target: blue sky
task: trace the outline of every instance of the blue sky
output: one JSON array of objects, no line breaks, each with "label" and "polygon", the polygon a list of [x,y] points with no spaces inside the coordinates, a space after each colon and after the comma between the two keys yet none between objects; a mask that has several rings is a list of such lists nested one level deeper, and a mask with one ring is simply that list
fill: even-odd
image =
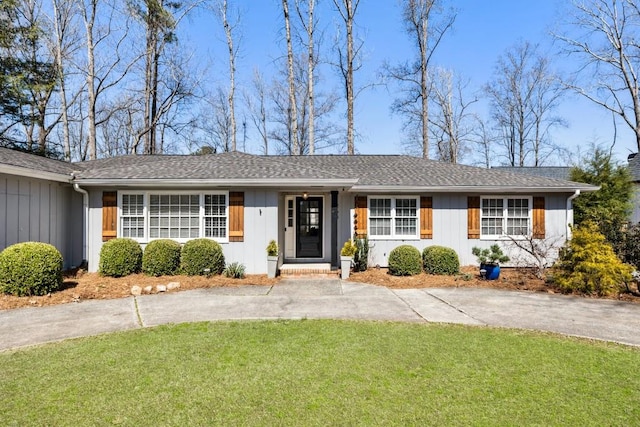
[{"label": "blue sky", "polygon": [[[558,68],[570,68],[573,59],[559,53],[548,34],[558,25],[558,18],[566,13],[567,0],[539,0],[535,2],[515,0],[450,0],[448,4],[457,10],[457,18],[452,32],[448,35],[436,54],[435,64],[451,69],[470,80],[469,91],[479,90],[491,77],[497,58],[520,39],[540,44],[542,51],[552,55]],[[365,53],[363,67],[356,75],[356,85],[375,81],[381,65],[385,60],[393,64],[412,58],[412,45],[402,26],[398,4],[395,0],[362,0],[356,18],[358,35],[364,42]],[[237,78],[240,86],[248,84],[254,68],[259,68],[268,76],[275,72],[274,60],[285,54],[282,25],[281,0],[228,0],[242,8],[240,52]],[[363,92],[356,100],[356,129],[359,135],[355,148],[361,153],[402,153],[400,118],[391,115],[390,106],[394,98],[392,91],[379,87]],[[554,141],[566,147],[573,153],[587,150],[591,142],[609,145],[613,134],[610,114],[578,96],[568,96],[557,112],[568,122],[568,127],[553,132]],[[183,39],[189,43],[201,60],[208,63],[211,87],[217,84],[226,85],[227,73],[226,47],[220,25],[209,16],[202,15],[183,26]],[[325,46],[330,49],[332,33],[339,22],[331,0],[320,0],[317,12],[321,27],[326,27]],[[614,150],[619,160],[624,160],[629,153],[635,151],[635,138],[621,123],[618,127],[618,141]],[[322,71],[323,84],[340,89],[335,71],[325,67]],[[256,140],[250,131],[246,151],[257,152]],[[487,115],[486,106],[481,102],[474,106],[480,115]],[[340,121],[345,107],[341,104],[335,117]],[[578,159],[560,159],[557,163]]]}]

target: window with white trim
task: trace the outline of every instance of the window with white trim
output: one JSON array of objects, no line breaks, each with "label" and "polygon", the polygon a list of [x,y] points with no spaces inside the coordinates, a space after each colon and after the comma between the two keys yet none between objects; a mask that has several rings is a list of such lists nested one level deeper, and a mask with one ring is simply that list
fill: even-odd
[{"label": "window with white trim", "polygon": [[531,197],[483,197],[481,200],[481,237],[486,238],[497,238],[507,236],[526,236],[530,234],[531,230],[531,215],[532,201]]},{"label": "window with white trim", "polygon": [[228,193],[177,193],[122,193],[120,201],[120,237],[130,237],[143,242],[155,239],[167,238],[180,241],[203,237],[211,238],[218,241],[226,242],[228,237]]},{"label": "window with white trim", "polygon": [[369,237],[374,238],[419,238],[418,231],[418,225],[419,205],[417,197],[369,197]]},{"label": "window with white trim", "polygon": [[144,198],[144,194],[123,194],[122,198],[120,218],[121,224],[121,237],[133,238],[135,239],[144,238],[145,232]]},{"label": "window with white trim", "polygon": [[227,209],[226,194],[206,194],[204,197],[204,231],[205,237],[212,238],[227,238]]}]

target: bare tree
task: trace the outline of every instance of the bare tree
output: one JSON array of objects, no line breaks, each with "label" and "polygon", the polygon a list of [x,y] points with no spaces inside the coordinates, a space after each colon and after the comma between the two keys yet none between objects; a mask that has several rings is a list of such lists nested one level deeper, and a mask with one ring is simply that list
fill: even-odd
[{"label": "bare tree", "polygon": [[[269,133],[269,138],[278,144],[278,152],[288,154],[293,153],[292,140],[291,136],[292,130],[289,120],[289,112],[291,108],[288,97],[284,95],[287,93],[280,80],[275,79],[269,92],[269,98],[272,108],[269,115],[273,124]],[[294,64],[294,83],[298,105],[293,108],[297,110],[296,134],[298,143],[298,154],[303,155],[310,154],[310,140],[308,128],[311,114],[308,107],[309,80],[306,70],[306,55],[302,54]],[[330,121],[330,115],[335,109],[338,99],[337,95],[332,92],[325,93],[316,91],[313,113],[314,129],[314,143],[316,152],[334,146],[338,143],[337,136],[341,130]]]},{"label": "bare tree", "polygon": [[[429,69],[433,55],[446,33],[452,26],[456,17],[453,12],[443,12],[442,0],[404,0],[402,8],[402,18],[407,32],[417,48],[417,59],[397,66],[383,65],[383,73],[398,84],[403,96],[395,100],[392,106],[392,111],[404,117],[405,121],[404,127],[410,136],[410,141],[420,146],[422,157],[429,158],[430,151],[428,126],[429,122],[429,93],[431,86],[429,79]],[[437,14],[442,15],[436,19]]]},{"label": "bare tree", "polygon": [[471,137],[473,144],[476,148],[476,152],[480,155],[480,159],[476,162],[477,164],[487,168],[491,167],[491,161],[493,157],[493,146],[495,142],[495,137],[492,133],[490,127],[477,115],[473,115],[473,121],[475,124],[472,128]]},{"label": "bare tree", "polygon": [[582,62],[575,76],[578,84],[572,83],[568,85],[578,93],[622,119],[634,133],[638,151],[640,151],[640,89],[639,85],[640,57],[638,53],[640,33],[640,6],[636,0],[587,0],[573,3],[574,12],[569,23],[572,28],[579,31],[578,35],[556,34],[557,38],[563,41],[569,53],[579,58]]},{"label": "bare tree", "polygon": [[51,47],[58,72],[57,76],[60,101],[62,132],[62,141],[64,158],[67,162],[71,160],[71,154],[69,104],[79,95],[79,91],[69,99],[67,92],[68,76],[70,65],[69,64],[79,45],[79,36],[74,22],[75,10],[75,5],[73,0],[52,0],[52,14],[51,19],[54,33],[51,37]]},{"label": "bare tree", "polygon": [[269,154],[269,142],[267,126],[267,89],[263,78],[258,69],[255,69],[252,81],[252,88],[253,94],[249,92],[244,92],[244,100],[249,114],[249,118],[256,129],[260,137],[262,147],[262,151],[265,155]]},{"label": "bare tree", "polygon": [[559,78],[552,71],[547,57],[538,54],[538,47],[527,42],[522,42],[507,50],[498,60],[494,73],[494,79],[485,86],[484,90],[490,101],[493,120],[501,135],[500,141],[505,150],[508,165],[515,166],[524,166],[530,163],[534,166],[540,166],[556,149],[549,137],[549,131],[554,127],[563,125],[564,121],[553,114],[564,92]]},{"label": "bare tree", "polygon": [[307,56],[307,66],[308,94],[307,99],[308,107],[308,128],[309,154],[313,155],[315,151],[315,111],[314,89],[315,77],[315,70],[317,63],[317,56],[315,51],[314,42],[316,25],[316,21],[314,17],[315,4],[315,0],[307,0],[307,4],[306,11],[307,19],[304,18],[304,13],[301,0],[295,0],[296,10],[306,34]]},{"label": "bare tree", "polygon": [[353,32],[354,20],[361,0],[333,0],[336,8],[345,26],[345,47],[341,44],[337,44],[338,59],[338,66],[344,82],[345,97],[347,104],[347,154],[351,155],[355,154],[355,146],[354,141],[355,135],[354,112],[354,104],[356,96],[354,90],[354,74],[362,65],[356,62],[357,57],[358,59],[362,43],[354,47],[354,37]]},{"label": "bare tree", "polygon": [[291,149],[290,154],[296,155],[301,154],[298,138],[298,132],[297,125],[298,121],[297,114],[297,106],[295,86],[294,63],[294,57],[291,34],[292,36],[288,0],[282,0],[283,11],[285,23],[285,32],[287,47],[287,59],[288,81],[288,91],[289,99],[288,116],[290,133],[289,133]]},{"label": "bare tree", "polygon": [[466,100],[464,92],[469,83],[460,79],[455,79],[451,71],[439,68],[430,73],[432,82],[431,100],[433,113],[429,118],[430,132],[435,140],[439,159],[452,163],[457,163],[470,141],[473,127],[473,116],[469,110],[470,105],[477,102],[477,98]]},{"label": "bare tree", "polygon": [[[238,51],[237,41],[237,37],[234,37],[240,20],[239,12],[236,9],[235,19],[230,21],[228,15],[229,13],[228,0],[221,0],[217,6],[217,14],[222,23],[224,30],[228,49],[229,59],[229,88],[228,93],[229,115],[231,136],[231,150],[236,152],[237,146],[237,130],[235,114],[235,79],[236,67],[235,63]],[[234,38],[236,41],[236,46],[234,49]]]}]

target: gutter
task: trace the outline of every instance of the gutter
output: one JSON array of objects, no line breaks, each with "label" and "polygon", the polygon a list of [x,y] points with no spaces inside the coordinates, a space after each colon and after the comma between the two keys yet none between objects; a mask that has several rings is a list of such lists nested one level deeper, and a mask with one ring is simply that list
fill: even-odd
[{"label": "gutter", "polygon": [[[83,262],[88,262],[88,248],[89,226],[89,197],[88,192],[84,189],[80,188],[79,183],[73,183],[73,187],[75,191],[83,195],[83,256]],[[71,173],[71,180],[74,181],[75,177],[74,173]]]},{"label": "gutter", "polygon": [[223,187],[237,187],[241,186],[248,187],[273,188],[300,188],[302,187],[321,188],[350,187],[357,183],[357,179],[298,179],[294,178],[280,179],[183,179],[179,178],[169,179],[141,179],[137,178],[129,179],[118,179],[108,178],[104,179],[96,178],[85,178],[80,180],[83,186],[103,186],[126,187],[195,187],[199,186],[204,187],[214,186]]},{"label": "gutter", "polygon": [[68,183],[69,181],[69,176],[65,174],[43,171],[31,169],[23,167],[6,164],[2,164],[0,167],[0,173],[5,173],[10,175],[14,175],[44,180],[48,180],[57,182]]},{"label": "gutter", "polygon": [[401,186],[397,185],[393,186],[389,185],[355,185],[348,190],[352,193],[420,193],[428,192],[435,193],[474,193],[497,194],[515,194],[546,193],[564,193],[577,191],[582,192],[597,191],[600,187],[588,185],[578,187],[574,185],[569,187],[544,187],[500,186],[454,186]]},{"label": "gutter", "polygon": [[571,226],[573,223],[573,212],[572,201],[580,195],[580,189],[576,190],[575,189],[575,193],[567,198],[566,207],[566,239],[570,241],[572,232],[571,230]]}]

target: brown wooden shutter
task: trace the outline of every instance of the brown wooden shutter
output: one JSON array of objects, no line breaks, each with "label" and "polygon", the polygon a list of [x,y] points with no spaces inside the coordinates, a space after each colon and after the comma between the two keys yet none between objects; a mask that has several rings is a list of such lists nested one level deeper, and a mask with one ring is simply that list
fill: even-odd
[{"label": "brown wooden shutter", "polygon": [[420,199],[420,239],[433,239],[432,213],[432,197],[428,196],[422,196]]},{"label": "brown wooden shutter", "polygon": [[229,242],[244,242],[244,192],[229,192]]},{"label": "brown wooden shutter", "polygon": [[468,215],[468,239],[480,239],[480,196],[468,196],[468,207],[467,211]]},{"label": "brown wooden shutter", "polygon": [[354,228],[356,237],[365,237],[367,234],[367,217],[368,213],[367,198],[366,196],[355,196],[355,209]]},{"label": "brown wooden shutter", "polygon": [[104,191],[102,198],[102,241],[104,242],[117,237],[117,192],[113,191]]},{"label": "brown wooden shutter", "polygon": [[546,234],[545,225],[545,197],[533,197],[533,228],[532,237],[536,239],[544,239]]}]

